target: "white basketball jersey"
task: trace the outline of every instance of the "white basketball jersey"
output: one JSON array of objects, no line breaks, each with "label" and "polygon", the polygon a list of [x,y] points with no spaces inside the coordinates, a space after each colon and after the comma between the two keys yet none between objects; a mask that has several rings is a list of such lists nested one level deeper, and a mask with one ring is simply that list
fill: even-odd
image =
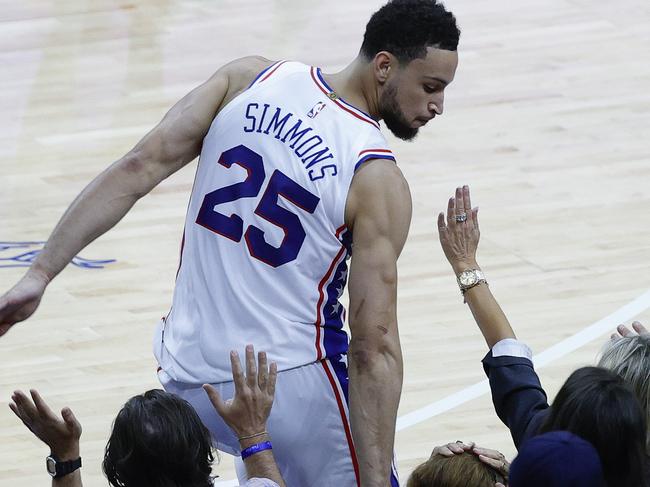
[{"label": "white basketball jersey", "polygon": [[281,371],[347,352],[348,336],[342,328],[346,313],[339,301],[347,279],[347,258],[351,251],[351,238],[343,219],[349,187],[356,169],[367,160],[381,158],[395,160],[375,120],[333,94],[318,69],[295,62],[279,61],[260,73],[250,86],[219,112],[204,140],[188,210],[172,307],[160,326],[154,346],[159,365],[176,381],[198,384],[231,381],[229,350],[243,351],[247,343],[267,352],[270,360],[277,362]]}]

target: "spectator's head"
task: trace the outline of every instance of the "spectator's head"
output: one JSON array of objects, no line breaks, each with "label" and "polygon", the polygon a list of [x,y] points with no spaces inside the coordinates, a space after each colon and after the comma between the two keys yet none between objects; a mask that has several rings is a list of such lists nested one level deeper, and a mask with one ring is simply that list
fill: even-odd
[{"label": "spectator's head", "polygon": [[548,417],[541,428],[540,433],[563,430],[568,431],[590,442],[598,451],[606,480],[609,486],[624,487],[637,487],[645,485],[643,479],[643,472],[645,461],[646,424],[641,408],[635,395],[627,384],[619,376],[608,370],[597,367],[583,367],[572,373],[558,393],[550,409]]},{"label": "spectator's head", "polygon": [[392,0],[375,12],[367,24],[359,58],[371,64],[374,80],[377,85],[379,96],[377,110],[388,128],[396,136],[405,140],[412,140],[417,134],[419,128],[437,115],[442,114],[445,88],[453,80],[458,62],[457,48],[460,34],[455,17],[441,4],[433,0]]},{"label": "spectator's head", "polygon": [[407,483],[407,487],[494,487],[496,482],[504,482],[502,476],[495,470],[486,464],[480,461],[477,455],[471,452],[466,452],[448,457],[438,454],[432,454],[428,460],[417,467],[412,473]]},{"label": "spectator's head", "polygon": [[[598,365],[614,372],[625,380],[636,394],[644,413],[647,425],[650,425],[650,335],[641,335],[622,337],[609,342],[603,349]],[[646,440],[646,451],[650,456],[650,430]]]},{"label": "spectator's head", "polygon": [[115,419],[112,432],[105,450],[103,468],[110,484],[115,487],[160,487],[164,486],[207,487],[212,486],[210,475],[213,458],[210,434],[192,407],[184,400],[161,390],[151,390],[128,400]]},{"label": "spectator's head", "polygon": [[537,436],[525,442],[519,450],[519,454],[512,463],[509,474],[509,487],[599,487],[604,486],[604,477],[598,453],[592,444],[581,438],[571,433],[564,431],[554,431]]}]

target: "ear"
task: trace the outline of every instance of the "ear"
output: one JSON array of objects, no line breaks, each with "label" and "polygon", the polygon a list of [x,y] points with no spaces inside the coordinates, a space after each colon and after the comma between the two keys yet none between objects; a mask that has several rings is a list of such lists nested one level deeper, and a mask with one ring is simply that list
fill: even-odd
[{"label": "ear", "polygon": [[397,65],[397,59],[390,53],[386,51],[379,51],[372,60],[374,74],[379,84],[383,85],[389,78],[396,69]]}]

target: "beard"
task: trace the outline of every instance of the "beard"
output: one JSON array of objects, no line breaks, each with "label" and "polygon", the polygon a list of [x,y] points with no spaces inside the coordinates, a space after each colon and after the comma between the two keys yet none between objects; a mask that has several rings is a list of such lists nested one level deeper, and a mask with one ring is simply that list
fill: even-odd
[{"label": "beard", "polygon": [[399,106],[397,99],[397,88],[394,82],[388,84],[380,97],[379,104],[379,114],[384,121],[388,129],[398,138],[406,141],[410,141],[414,139],[418,133],[418,128],[411,127]]}]

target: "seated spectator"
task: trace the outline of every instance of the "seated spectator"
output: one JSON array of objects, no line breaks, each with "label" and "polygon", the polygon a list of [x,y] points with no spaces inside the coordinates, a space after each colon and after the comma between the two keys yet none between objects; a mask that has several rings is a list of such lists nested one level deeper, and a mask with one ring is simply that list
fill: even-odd
[{"label": "seated spectator", "polygon": [[[643,454],[646,435],[646,426],[641,408],[631,389],[612,373],[596,368],[576,371],[561,390],[553,406],[549,408],[546,395],[533,368],[532,353],[526,345],[518,341],[506,317],[491,293],[484,276],[476,261],[476,252],[479,240],[478,209],[471,207],[469,187],[457,188],[454,198],[449,199],[446,221],[443,212],[437,217],[440,241],[445,254],[455,273],[462,293],[490,349],[482,364],[488,376],[497,414],[509,428],[518,449],[525,440],[551,428],[567,430],[578,435],[587,430],[590,436],[581,435],[593,444],[600,455],[605,477],[610,487],[640,487],[648,485],[642,471],[647,460]],[[570,409],[579,406],[581,412],[579,417],[572,416]],[[619,452],[603,446],[608,443],[621,446]],[[607,409],[602,412],[593,406],[597,397],[598,403]],[[581,378],[588,383],[579,383]]]},{"label": "seated spectator", "polygon": [[639,321],[632,322],[633,332],[623,325],[618,326],[618,334],[612,335],[612,340],[605,345],[598,362],[599,366],[611,370],[623,378],[632,388],[641,404],[648,426],[648,434],[646,438],[646,453],[650,456],[650,333]]},{"label": "seated spectator", "polygon": [[601,487],[605,485],[602,468],[598,452],[589,442],[571,433],[564,431],[555,431],[537,436],[525,442],[520,449],[519,454],[514,460],[510,468],[509,487]]},{"label": "seated spectator", "polygon": [[472,443],[466,444],[462,442],[457,442],[434,448],[430,458],[415,469],[409,478],[406,487],[503,487],[507,480],[509,465],[504,456],[499,451],[477,447]]},{"label": "seated spectator", "polygon": [[[211,465],[214,460],[210,434],[188,402],[158,389],[130,398],[116,417],[111,435],[105,450],[103,469],[112,487],[212,487]],[[277,367],[275,363],[268,366],[265,352],[258,354],[259,368],[257,372],[253,346],[246,347],[246,374],[244,374],[238,355],[232,351],[231,360],[236,396],[230,401],[224,403],[215,389],[207,384],[204,388],[216,410],[239,438],[244,462],[249,480],[244,487],[286,487],[274,460],[266,425],[274,398]],[[21,391],[14,392],[10,408],[38,438],[50,447],[51,453],[47,460],[48,471],[53,478],[52,487],[81,487],[79,444],[82,428],[70,408],[63,408],[60,418],[51,410],[36,390],[31,390],[31,400]]]}]

